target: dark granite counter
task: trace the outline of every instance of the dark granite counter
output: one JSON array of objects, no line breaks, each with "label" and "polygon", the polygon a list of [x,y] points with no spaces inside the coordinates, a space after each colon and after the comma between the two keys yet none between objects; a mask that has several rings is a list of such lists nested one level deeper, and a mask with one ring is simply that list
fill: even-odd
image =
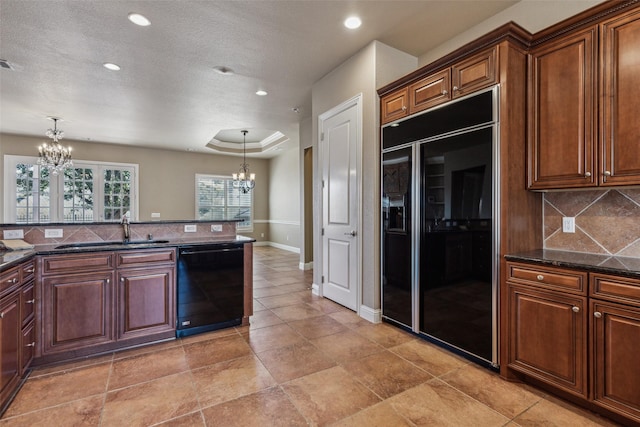
[{"label": "dark granite counter", "polygon": [[76,253],[83,253],[105,251],[114,251],[148,249],[152,248],[173,247],[206,245],[217,244],[227,244],[250,243],[255,242],[255,239],[237,235],[235,236],[227,236],[200,238],[180,238],[161,241],[163,242],[149,242],[141,241],[133,243],[124,243],[119,241],[109,242],[96,242],[100,245],[92,246],[86,242],[77,242],[84,246],[74,246],[63,248],[59,248],[62,246],[69,246],[73,244],[63,244],[59,243],[44,245],[36,245],[33,250],[8,251],[0,251],[0,272],[26,261],[37,255],[46,255]]},{"label": "dark granite counter", "polygon": [[509,261],[535,263],[545,265],[579,269],[591,272],[597,272],[618,275],[640,279],[640,258],[633,258],[602,255],[583,253],[541,249],[532,251],[514,254],[508,254],[504,257]]}]

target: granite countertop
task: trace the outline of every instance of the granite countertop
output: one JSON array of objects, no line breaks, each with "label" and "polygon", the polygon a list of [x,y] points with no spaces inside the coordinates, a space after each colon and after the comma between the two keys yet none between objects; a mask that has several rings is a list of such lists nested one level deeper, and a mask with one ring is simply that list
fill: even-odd
[{"label": "granite countertop", "polygon": [[548,250],[541,249],[520,253],[505,255],[505,259],[512,261],[538,263],[538,264],[579,269],[595,272],[625,276],[640,279],[640,258],[619,257],[613,256],[553,250]]},{"label": "granite countertop", "polygon": [[[113,244],[105,244],[106,242],[98,242],[100,246],[92,246],[60,248],[58,247],[71,245],[74,243],[59,243],[43,245],[36,245],[34,249],[29,250],[9,251],[4,251],[0,250],[0,272],[26,261],[37,255],[46,255],[76,253],[83,253],[105,251],[117,251],[169,247],[192,246],[219,244],[226,244],[249,243],[255,242],[255,239],[243,236],[238,235],[234,236],[212,237],[197,239],[178,239],[164,240],[152,242],[140,241],[125,244],[121,242],[113,242]],[[75,242],[81,244],[86,242]]]}]

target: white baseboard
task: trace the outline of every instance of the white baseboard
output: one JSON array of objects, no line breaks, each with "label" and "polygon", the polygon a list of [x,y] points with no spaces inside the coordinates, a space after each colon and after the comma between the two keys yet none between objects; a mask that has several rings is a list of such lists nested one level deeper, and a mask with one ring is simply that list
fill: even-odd
[{"label": "white baseboard", "polygon": [[253,243],[253,246],[270,246],[270,242],[266,241],[257,241]]},{"label": "white baseboard", "polygon": [[379,309],[373,309],[369,307],[362,305],[360,307],[359,313],[360,317],[361,317],[373,323],[381,323],[381,310]]},{"label": "white baseboard", "polygon": [[314,283],[312,285],[312,294],[314,295],[321,296],[320,293],[320,288],[318,284]]},{"label": "white baseboard", "polygon": [[312,261],[308,263],[299,263],[299,269],[302,270],[309,270],[313,269],[313,261]]},{"label": "white baseboard", "polygon": [[269,246],[295,253],[300,253],[300,248],[295,247],[268,241],[257,241],[252,244],[255,246]]}]

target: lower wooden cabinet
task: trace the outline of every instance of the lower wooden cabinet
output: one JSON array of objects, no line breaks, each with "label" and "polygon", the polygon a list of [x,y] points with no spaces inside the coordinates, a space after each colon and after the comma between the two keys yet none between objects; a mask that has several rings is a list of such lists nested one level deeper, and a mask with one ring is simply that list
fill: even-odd
[{"label": "lower wooden cabinet", "polygon": [[118,316],[119,320],[118,339],[123,339],[145,335],[151,332],[171,331],[175,329],[174,274],[175,270],[172,266],[163,268],[124,270],[118,272]]},{"label": "lower wooden cabinet", "polygon": [[604,409],[607,414],[616,414],[624,424],[640,425],[640,364],[637,359],[640,352],[640,279],[588,272],[588,290],[579,283],[587,273],[576,269],[563,269],[508,262],[507,280],[509,300],[508,309],[508,369],[578,397],[581,401]]},{"label": "lower wooden cabinet", "polygon": [[510,368],[555,385],[569,392],[586,398],[588,394],[587,385],[587,375],[588,371],[586,338],[587,332],[586,297],[567,295],[526,286],[510,286],[509,291],[511,312],[509,316],[510,328],[509,359],[508,364]]},{"label": "lower wooden cabinet", "polygon": [[4,403],[13,393],[19,383],[20,377],[20,362],[19,358],[21,338],[21,322],[19,300],[20,302],[20,292],[17,290],[5,296],[0,299],[0,371],[0,402]]}]

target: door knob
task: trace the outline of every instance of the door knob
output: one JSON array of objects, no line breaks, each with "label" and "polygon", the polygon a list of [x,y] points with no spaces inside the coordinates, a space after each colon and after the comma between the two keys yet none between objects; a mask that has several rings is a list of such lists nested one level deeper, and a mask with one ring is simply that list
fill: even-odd
[{"label": "door knob", "polygon": [[357,233],[355,230],[352,230],[352,231],[344,233],[344,235],[349,235],[353,237],[355,237]]}]

